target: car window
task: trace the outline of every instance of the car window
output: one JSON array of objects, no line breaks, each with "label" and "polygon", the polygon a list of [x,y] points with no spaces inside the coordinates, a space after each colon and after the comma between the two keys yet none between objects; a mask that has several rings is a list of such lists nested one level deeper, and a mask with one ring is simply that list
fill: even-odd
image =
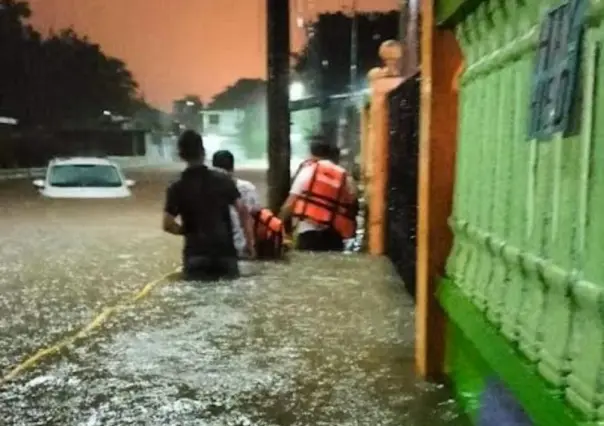
[{"label": "car window", "polygon": [[51,168],[49,176],[49,185],[59,187],[120,187],[123,183],[120,175],[116,167],[109,165],[58,165]]}]

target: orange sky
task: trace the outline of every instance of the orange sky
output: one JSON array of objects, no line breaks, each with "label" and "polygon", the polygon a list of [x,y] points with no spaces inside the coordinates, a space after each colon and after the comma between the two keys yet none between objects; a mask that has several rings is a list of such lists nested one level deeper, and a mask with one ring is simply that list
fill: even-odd
[{"label": "orange sky", "polygon": [[[73,26],[78,33],[85,34],[100,44],[106,53],[124,59],[135,76],[148,100],[165,109],[170,108],[171,101],[186,94],[198,94],[206,101],[225,87],[241,77],[265,77],[266,71],[265,0],[29,0],[33,10],[33,24],[40,29],[59,28]],[[340,8],[352,5],[353,0],[290,0],[293,24],[297,15],[309,18],[314,11]],[[378,10],[393,9],[398,0],[357,0],[358,8]],[[294,31],[292,43],[295,49],[303,43],[303,35],[298,31]]]}]

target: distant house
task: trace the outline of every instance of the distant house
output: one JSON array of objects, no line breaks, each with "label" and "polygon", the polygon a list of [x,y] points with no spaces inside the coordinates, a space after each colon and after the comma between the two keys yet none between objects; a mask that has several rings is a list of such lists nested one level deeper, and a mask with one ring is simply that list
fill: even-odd
[{"label": "distant house", "polygon": [[[259,79],[240,79],[215,97],[203,112],[204,118],[204,138],[211,145],[221,144],[226,140],[235,141],[240,144],[250,158],[259,158],[265,156],[268,137],[267,122],[267,102],[266,81]],[[308,135],[315,133],[320,124],[320,116],[318,108],[298,111],[292,114],[290,136],[292,155],[297,156],[303,156],[307,154],[307,146],[305,142]]]},{"label": "distant house", "polygon": [[239,80],[214,97],[204,112],[204,127],[204,133],[210,133],[226,135],[243,134],[250,137],[248,126],[253,123],[253,130],[257,131],[266,129],[266,81],[259,79],[249,79],[245,78]]},{"label": "distant house", "polygon": [[216,135],[226,137],[239,137],[241,126],[245,118],[245,110],[241,109],[206,109],[202,111],[203,121],[203,135]]},{"label": "distant house", "polygon": [[204,120],[204,139],[216,145],[227,146],[231,149],[235,149],[235,145],[242,149],[250,159],[264,155],[266,151],[267,129],[266,100],[266,81],[259,79],[244,79],[239,80],[216,96],[203,112]]}]

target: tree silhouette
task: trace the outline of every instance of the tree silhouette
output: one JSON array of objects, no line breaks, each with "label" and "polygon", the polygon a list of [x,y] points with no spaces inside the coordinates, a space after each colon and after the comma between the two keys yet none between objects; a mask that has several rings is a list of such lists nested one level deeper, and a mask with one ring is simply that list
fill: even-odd
[{"label": "tree silhouette", "polygon": [[[352,17],[339,12],[322,14],[310,26],[310,38],[299,54],[295,55],[295,62],[294,69],[311,94],[317,95],[322,92],[326,96],[348,92],[350,85],[350,70]],[[356,84],[363,82],[369,70],[374,67],[380,65],[378,50],[381,43],[388,39],[394,39],[398,38],[399,22],[399,12],[393,11],[384,13],[363,13],[357,14],[357,73],[359,80]]]},{"label": "tree silhouette", "polygon": [[259,79],[242,78],[235,82],[235,83],[216,95],[214,97],[208,107],[211,109],[244,109],[249,105],[258,102],[258,99],[265,99],[266,95],[266,81]]},{"label": "tree silhouette", "polygon": [[24,22],[31,16],[31,11],[27,3],[13,0],[2,0],[0,6],[0,115],[13,111],[22,116],[28,115],[27,105],[32,105],[34,100],[29,88],[34,83],[32,78],[39,72],[35,59],[39,56],[40,35]]},{"label": "tree silhouette", "polygon": [[18,119],[23,125],[54,127],[68,126],[83,127],[95,126],[106,110],[125,116],[132,115],[141,105],[136,81],[123,61],[106,55],[97,44],[78,34],[72,29],[65,29],[44,38],[29,25],[27,20],[31,15],[31,10],[27,2],[18,0],[0,0],[0,79],[0,114],[12,116]]}]

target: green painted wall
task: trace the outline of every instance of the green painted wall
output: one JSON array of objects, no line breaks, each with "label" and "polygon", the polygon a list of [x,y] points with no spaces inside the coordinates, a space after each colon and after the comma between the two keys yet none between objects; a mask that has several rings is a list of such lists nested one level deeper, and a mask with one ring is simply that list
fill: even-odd
[{"label": "green painted wall", "polygon": [[483,2],[458,20],[455,29],[466,60],[466,67],[460,87],[460,114],[454,210],[450,223],[455,235],[454,246],[447,265],[447,276],[480,313],[535,370],[548,384],[552,396],[579,410],[590,420],[604,420],[604,86],[604,61],[598,58],[604,39],[604,0],[591,0],[588,25],[584,39],[579,82],[580,99],[576,113],[580,130],[577,135],[565,139],[558,135],[548,142],[527,141],[530,87],[541,18],[547,9],[560,3],[552,1],[491,0]]}]

